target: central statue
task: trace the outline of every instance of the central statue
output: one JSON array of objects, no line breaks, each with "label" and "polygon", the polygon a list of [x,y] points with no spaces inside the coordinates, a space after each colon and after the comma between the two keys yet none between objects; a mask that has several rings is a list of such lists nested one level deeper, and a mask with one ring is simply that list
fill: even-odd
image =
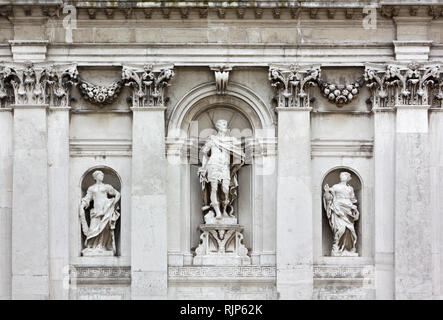
[{"label": "central statue", "polygon": [[201,183],[204,206],[202,208],[206,224],[237,224],[237,219],[234,215],[233,203],[237,196],[238,181],[237,176],[237,172],[244,163],[245,156],[241,146],[241,142],[236,138],[229,135],[228,124],[226,120],[221,119],[216,122],[215,126],[217,131],[217,135],[211,135],[201,150],[202,156],[202,166],[199,168],[198,173]]}]

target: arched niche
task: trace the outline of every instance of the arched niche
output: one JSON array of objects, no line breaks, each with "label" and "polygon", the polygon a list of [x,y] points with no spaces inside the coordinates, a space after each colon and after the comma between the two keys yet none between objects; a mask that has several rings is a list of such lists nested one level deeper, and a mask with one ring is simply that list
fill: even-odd
[{"label": "arched niche", "polygon": [[321,189],[322,227],[322,256],[331,256],[331,252],[333,240],[333,234],[329,224],[329,222],[323,202],[324,187],[327,183],[331,187],[341,181],[339,176],[341,172],[347,172],[351,174],[351,179],[348,183],[354,190],[357,201],[356,205],[360,213],[359,220],[355,221],[354,226],[357,236],[356,251],[360,257],[362,254],[362,239],[363,241],[362,232],[362,219],[365,219],[365,212],[362,212],[363,205],[362,204],[362,196],[363,184],[360,175],[354,170],[348,167],[341,166],[329,170],[325,175],[322,181]]},{"label": "arched niche", "polygon": [[[252,249],[252,229],[253,215],[252,210],[253,206],[252,191],[253,177],[251,141],[253,137],[253,129],[247,117],[238,109],[226,104],[222,105],[215,104],[205,108],[202,108],[200,112],[195,114],[188,135],[196,147],[196,151],[191,153],[190,170],[191,214],[191,230],[197,230],[197,232],[191,232],[191,250],[194,250],[200,244],[200,235],[199,226],[204,223],[203,216],[201,209],[203,205],[201,186],[198,177],[198,169],[201,165],[202,156],[200,152],[201,149],[211,135],[217,134],[215,127],[216,121],[220,119],[227,120],[231,136],[235,137],[241,141],[243,150],[246,155],[245,163],[238,172],[238,183],[237,198],[234,203],[234,211],[238,219],[239,224],[243,226],[244,245],[251,251]],[[195,155],[195,159],[191,158]]]},{"label": "arched niche", "polygon": [[[121,193],[121,179],[115,170],[109,167],[105,166],[95,166],[87,170],[82,177],[80,185],[81,187],[81,198],[85,197],[87,192],[88,188],[96,183],[92,175],[95,171],[99,170],[103,172],[104,176],[103,183],[111,185],[114,189]],[[122,217],[121,206],[121,197],[116,205],[116,209],[120,212],[120,218],[116,222],[116,224],[114,232],[116,248],[116,256],[121,256],[121,221]],[[92,199],[89,206],[85,211],[85,216],[88,226],[90,223],[90,209],[94,207],[94,203]],[[80,228],[81,237],[81,241],[80,252],[86,247],[84,245],[86,237]]]},{"label": "arched niche", "polygon": [[[248,144],[251,148],[245,150],[247,162],[239,171],[238,176],[239,180],[238,197],[235,202],[235,210],[238,214],[239,223],[244,227],[244,242],[251,255],[253,264],[272,264],[275,260],[275,223],[274,210],[275,204],[274,183],[275,175],[261,176],[257,174],[257,164],[265,158],[274,158],[275,136],[274,115],[269,106],[252,90],[240,84],[230,82],[224,95],[217,95],[213,82],[199,85],[188,92],[168,113],[167,138],[168,178],[168,212],[168,256],[170,265],[188,265],[192,263],[193,250],[198,246],[200,234],[199,226],[203,221],[201,187],[197,173],[200,160],[199,151],[207,137],[215,133],[214,122],[223,117],[230,123],[231,134],[241,139],[246,149]],[[263,231],[271,240],[263,242]],[[267,185],[271,191],[264,192],[264,185]],[[263,224],[264,219],[267,224]]]}]

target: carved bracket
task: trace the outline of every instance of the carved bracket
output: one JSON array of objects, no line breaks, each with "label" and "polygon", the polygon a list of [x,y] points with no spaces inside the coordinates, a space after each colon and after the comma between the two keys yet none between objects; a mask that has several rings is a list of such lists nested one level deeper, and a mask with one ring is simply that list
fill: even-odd
[{"label": "carved bracket", "polygon": [[119,80],[115,82],[108,86],[101,86],[92,84],[80,78],[79,77],[78,86],[79,90],[82,95],[84,99],[94,104],[102,105],[108,104],[114,101],[118,96],[123,86],[123,81]]},{"label": "carved bracket", "polygon": [[291,64],[288,68],[276,66],[271,66],[269,70],[269,79],[272,85],[276,90],[277,107],[310,107],[310,103],[311,101],[308,88],[316,85],[320,75],[320,67],[302,68]]},{"label": "carved bracket", "polygon": [[338,107],[342,107],[343,105],[351,102],[357,95],[364,81],[364,77],[360,77],[360,78],[353,82],[349,84],[345,85],[338,85],[324,81],[320,79],[318,81],[319,86],[323,96],[328,98],[329,101],[336,104]]},{"label": "carved bracket", "polygon": [[7,102],[17,105],[48,105],[54,107],[58,107],[69,106],[69,94],[71,86],[75,83],[77,76],[76,66],[72,64],[68,65],[58,65],[23,63],[16,63],[7,65],[0,66],[0,98],[3,108]]},{"label": "carved bracket", "polygon": [[216,90],[217,94],[221,95],[225,94],[226,89],[228,84],[229,77],[229,73],[232,69],[232,67],[228,65],[220,65],[216,66],[210,66],[210,70],[214,71],[215,76]]},{"label": "carved bracket", "polygon": [[235,265],[250,264],[250,258],[248,255],[248,250],[243,243],[242,227],[238,225],[201,225],[200,228],[202,232],[200,239],[200,245],[196,248],[194,260],[193,264],[198,265]]},{"label": "carved bracket", "polygon": [[165,88],[169,85],[169,81],[174,77],[173,65],[163,66],[155,66],[150,64],[143,67],[136,67],[124,66],[122,72],[122,78],[125,82],[126,85],[132,87],[133,93],[131,97],[133,108],[154,107],[164,107],[167,101],[165,94]]},{"label": "carved bracket", "polygon": [[442,72],[440,66],[436,65],[420,65],[416,63],[412,63],[408,65],[388,65],[387,67],[371,66],[367,66],[365,72],[365,79],[372,92],[371,100],[374,108],[379,107],[393,107],[397,105],[433,105],[437,104],[441,107],[443,95],[441,84],[442,84]]}]

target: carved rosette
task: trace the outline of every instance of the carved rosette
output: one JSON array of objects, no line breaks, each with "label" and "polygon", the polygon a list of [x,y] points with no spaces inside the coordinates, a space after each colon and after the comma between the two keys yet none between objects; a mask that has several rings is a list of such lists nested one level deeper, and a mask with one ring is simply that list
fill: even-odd
[{"label": "carved rosette", "polygon": [[272,85],[276,90],[277,107],[286,107],[309,108],[311,100],[308,88],[316,85],[320,77],[320,67],[305,68],[305,69],[292,65],[287,68],[283,67],[271,66],[269,70],[269,79]]},{"label": "carved rosette", "polygon": [[119,80],[107,86],[101,86],[92,84],[82,79],[79,79],[78,88],[84,99],[94,104],[101,105],[101,106],[112,103],[118,96],[123,86],[123,81]]},{"label": "carved rosette", "polygon": [[169,81],[174,77],[173,65],[163,66],[146,65],[143,67],[136,67],[124,66],[122,72],[122,78],[125,82],[126,85],[132,87],[133,93],[131,97],[133,108],[158,107],[164,107],[167,101],[165,94],[166,87],[169,86]]},{"label": "carved rosette", "polygon": [[393,107],[397,105],[411,105],[432,106],[441,107],[443,95],[442,90],[442,72],[440,66],[436,65],[421,65],[413,63],[408,65],[389,65],[386,67],[367,66],[365,72],[365,78],[367,85],[372,90],[372,101],[373,107]]},{"label": "carved rosette", "polygon": [[15,63],[8,65],[0,66],[0,98],[2,107],[5,107],[7,102],[16,105],[48,105],[52,107],[68,106],[70,97],[69,95],[71,86],[75,81],[77,77],[76,65],[56,65],[24,63]]}]

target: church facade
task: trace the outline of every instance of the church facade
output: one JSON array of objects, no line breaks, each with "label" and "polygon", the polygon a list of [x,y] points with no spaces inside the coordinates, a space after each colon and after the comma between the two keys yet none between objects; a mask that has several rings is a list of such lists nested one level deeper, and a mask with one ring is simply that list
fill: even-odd
[{"label": "church facade", "polygon": [[443,102],[443,4],[433,1],[378,0],[373,2],[320,0],[316,1],[78,1],[50,0],[42,1],[0,1],[0,299],[439,299],[443,297]]}]

